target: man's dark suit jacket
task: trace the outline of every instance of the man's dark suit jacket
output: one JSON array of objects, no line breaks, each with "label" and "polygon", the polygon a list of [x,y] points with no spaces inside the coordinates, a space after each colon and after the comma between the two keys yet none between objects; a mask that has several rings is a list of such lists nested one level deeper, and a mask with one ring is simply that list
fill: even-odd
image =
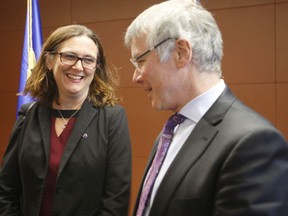
[{"label": "man's dark suit jacket", "polygon": [[[157,191],[149,216],[288,216],[288,145],[284,138],[269,122],[240,102],[227,87],[222,94],[198,123],[186,141],[165,175]],[[144,179],[151,164],[159,140],[157,139],[145,172]],[[140,189],[134,210],[135,216],[139,200]]]},{"label": "man's dark suit jacket", "polygon": [[[126,216],[128,211],[129,196],[130,190],[131,156],[130,140],[126,116],[124,110],[119,106],[100,108],[93,107],[91,103],[86,100],[78,114],[77,120],[68,140],[60,163],[55,194],[53,209],[54,215],[65,216],[99,216],[101,215]],[[0,170],[0,216],[38,216],[45,179],[49,162],[50,132],[50,109],[43,108],[42,106],[35,105],[29,111],[25,118],[24,123],[21,129],[21,136],[15,142],[15,132],[17,133],[17,125],[22,118],[23,110],[20,111],[19,120],[15,125],[15,129],[12,133],[12,140],[8,147],[3,160],[3,164]]]}]

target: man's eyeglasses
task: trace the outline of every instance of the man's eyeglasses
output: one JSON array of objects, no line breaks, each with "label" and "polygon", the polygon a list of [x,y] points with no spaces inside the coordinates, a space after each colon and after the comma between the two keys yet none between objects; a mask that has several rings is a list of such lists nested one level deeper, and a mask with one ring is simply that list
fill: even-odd
[{"label": "man's eyeglasses", "polygon": [[130,58],[131,63],[133,64],[138,71],[140,71],[141,67],[139,64],[138,60],[139,62],[139,58],[140,59],[144,56],[151,52],[151,51],[155,49],[161,45],[165,42],[171,39],[174,39],[172,38],[168,38],[158,43],[149,49],[138,56],[134,58]]},{"label": "man's eyeglasses", "polygon": [[92,70],[96,68],[97,64],[97,59],[90,57],[85,57],[81,58],[74,54],[66,52],[62,52],[60,53],[52,53],[55,54],[59,54],[60,56],[60,61],[64,64],[71,66],[74,66],[80,59],[83,68],[90,70]]}]

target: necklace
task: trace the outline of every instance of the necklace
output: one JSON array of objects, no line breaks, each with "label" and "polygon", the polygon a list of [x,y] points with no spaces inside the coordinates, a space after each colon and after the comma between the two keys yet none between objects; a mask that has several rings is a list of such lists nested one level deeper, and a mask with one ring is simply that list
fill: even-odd
[{"label": "necklace", "polygon": [[69,121],[72,117],[76,115],[76,113],[81,109],[76,110],[69,118],[67,122],[66,120],[63,116],[60,110],[58,108],[57,110],[61,117],[64,122],[64,125],[62,127],[63,130],[67,125]]}]

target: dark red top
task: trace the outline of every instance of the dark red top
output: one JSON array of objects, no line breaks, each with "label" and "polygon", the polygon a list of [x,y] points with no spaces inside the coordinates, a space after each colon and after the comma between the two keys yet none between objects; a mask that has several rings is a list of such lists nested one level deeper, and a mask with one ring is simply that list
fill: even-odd
[{"label": "dark red top", "polygon": [[55,123],[56,117],[52,116],[51,118],[50,139],[50,156],[48,170],[42,200],[39,216],[50,216],[52,215],[53,207],[53,199],[55,192],[57,188],[56,186],[58,170],[61,158],[68,139],[72,130],[73,127],[76,120],[76,118],[71,118],[59,137],[57,135],[55,129]]}]

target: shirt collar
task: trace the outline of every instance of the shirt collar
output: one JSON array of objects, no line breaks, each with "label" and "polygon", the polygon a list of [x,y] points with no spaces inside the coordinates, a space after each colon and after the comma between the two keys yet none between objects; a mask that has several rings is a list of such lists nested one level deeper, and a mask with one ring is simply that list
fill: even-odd
[{"label": "shirt collar", "polygon": [[200,120],[203,116],[223,92],[226,86],[226,85],[223,79],[221,79],[220,82],[205,92],[190,101],[181,109],[179,113],[196,123]]}]

